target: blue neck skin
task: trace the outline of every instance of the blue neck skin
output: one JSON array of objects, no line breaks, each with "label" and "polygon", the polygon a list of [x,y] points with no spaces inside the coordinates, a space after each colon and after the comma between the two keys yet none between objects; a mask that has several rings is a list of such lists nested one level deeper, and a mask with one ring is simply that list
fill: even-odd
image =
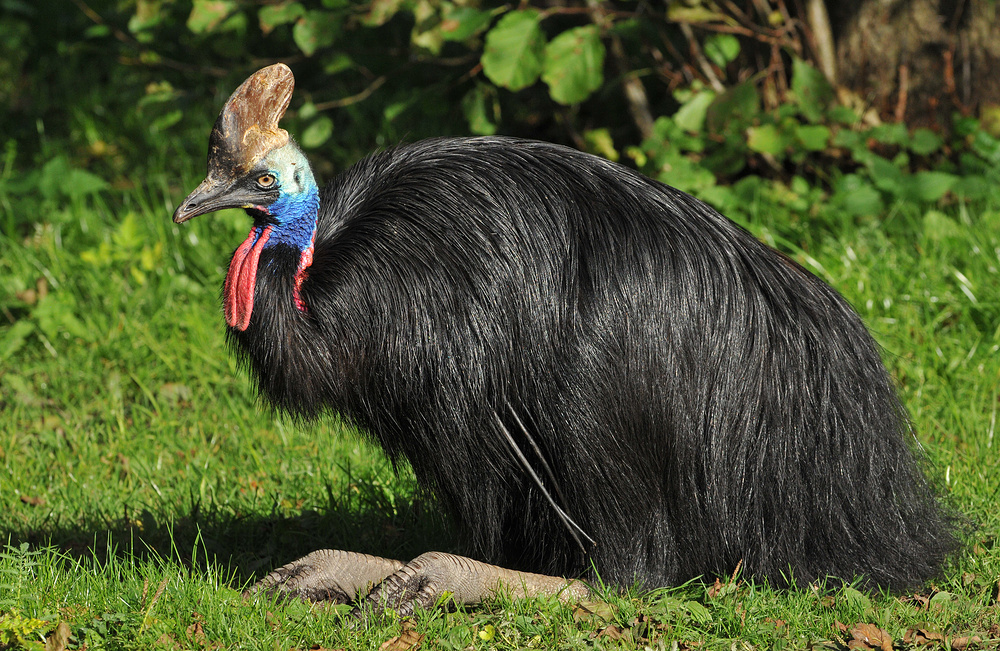
[{"label": "blue neck skin", "polygon": [[264,246],[268,247],[277,244],[286,244],[301,252],[312,247],[318,217],[319,197],[317,186],[313,183],[302,191],[294,194],[282,191],[278,200],[266,207],[267,213],[279,223],[273,227],[270,239]]},{"label": "blue neck skin", "polygon": [[262,162],[267,166],[267,170],[276,177],[279,189],[279,198],[268,206],[256,206],[254,210],[268,214],[272,223],[255,225],[251,232],[254,247],[266,231],[270,234],[261,247],[266,248],[279,244],[286,244],[299,252],[299,260],[294,278],[293,298],[296,308],[303,313],[309,309],[302,297],[302,287],[308,276],[308,269],[313,262],[314,240],[318,221],[319,201],[319,191],[307,159],[293,141],[267,154]]},{"label": "blue neck skin", "polygon": [[[319,191],[308,160],[293,140],[286,145],[270,151],[261,162],[277,180],[280,191],[277,201],[267,206],[256,206],[257,210],[270,216],[277,223],[271,227],[271,237],[264,246],[268,247],[277,244],[287,244],[302,253],[311,252],[316,229],[316,221],[319,215]],[[264,231],[265,225],[259,225],[254,229],[259,237]]]},{"label": "blue neck skin", "polygon": [[[270,238],[265,244],[265,248],[278,244],[286,244],[303,253],[312,249],[317,223],[319,207],[319,191],[307,159],[295,143],[290,141],[287,145],[272,151],[265,157],[264,162],[277,179],[280,189],[279,198],[272,204],[258,208],[269,215],[277,224],[272,227]],[[257,231],[259,236],[264,227],[260,226]]]}]

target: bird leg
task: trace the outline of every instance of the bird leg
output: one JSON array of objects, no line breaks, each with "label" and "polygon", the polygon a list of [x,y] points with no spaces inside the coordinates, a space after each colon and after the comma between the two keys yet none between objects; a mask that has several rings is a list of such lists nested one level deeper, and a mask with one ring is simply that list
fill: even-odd
[{"label": "bird leg", "polygon": [[510,570],[456,555],[438,552],[424,553],[405,565],[397,561],[357,553],[331,550],[319,550],[274,571],[249,589],[248,594],[265,592],[317,601],[325,600],[337,603],[355,603],[352,615],[359,617],[369,609],[377,613],[393,610],[403,617],[411,615],[416,606],[429,610],[446,594],[459,605],[476,604],[488,597],[504,594],[517,598],[551,595],[567,600],[578,600],[588,597],[589,589],[582,581]]}]

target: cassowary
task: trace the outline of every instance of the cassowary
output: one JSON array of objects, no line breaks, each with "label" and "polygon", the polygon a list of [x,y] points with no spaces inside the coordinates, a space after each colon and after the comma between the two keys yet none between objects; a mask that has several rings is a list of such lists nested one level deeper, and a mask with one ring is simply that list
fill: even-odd
[{"label": "cassowary", "polygon": [[206,180],[175,210],[175,223],[224,208],[244,207],[253,225],[229,264],[222,297],[229,340],[265,398],[282,410],[307,417],[326,411],[340,413],[374,439],[392,459],[404,458],[464,532],[478,561],[430,551],[407,564],[350,552],[321,550],[272,572],[255,589],[316,599],[365,599],[376,608],[429,606],[446,591],[469,604],[490,593],[586,595],[583,578],[619,585],[667,586],[695,577],[732,573],[786,587],[831,576],[895,590],[914,587],[935,574],[956,543],[954,519],[939,503],[917,464],[908,419],[863,322],[834,289],[699,201],[612,162],[552,144],[501,137],[431,139],[373,154],[319,190],[304,153],[278,124],[289,103],[294,82],[290,69],[279,63],[256,72],[228,100],[211,133]]}]

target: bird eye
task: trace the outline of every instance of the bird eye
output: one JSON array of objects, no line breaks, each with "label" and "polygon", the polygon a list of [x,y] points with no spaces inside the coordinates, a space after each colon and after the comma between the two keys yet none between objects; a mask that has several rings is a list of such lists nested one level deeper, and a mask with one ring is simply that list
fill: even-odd
[{"label": "bird eye", "polygon": [[262,188],[270,188],[276,184],[277,180],[275,176],[271,174],[264,174],[257,178],[257,184]]}]

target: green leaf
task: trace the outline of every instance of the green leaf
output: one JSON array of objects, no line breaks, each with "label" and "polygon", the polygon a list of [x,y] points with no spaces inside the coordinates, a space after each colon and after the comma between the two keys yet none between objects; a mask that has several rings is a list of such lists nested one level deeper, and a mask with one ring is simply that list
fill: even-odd
[{"label": "green leaf", "polygon": [[149,131],[154,133],[165,131],[182,120],[184,116],[184,111],[177,109],[160,116],[151,122],[148,127]]},{"label": "green leaf", "polygon": [[929,607],[932,609],[939,608],[947,608],[957,606],[962,600],[960,595],[945,591],[939,591],[932,596],[929,601]]},{"label": "green leaf", "polygon": [[884,208],[881,195],[868,181],[858,174],[848,174],[837,180],[834,185],[834,192],[831,198],[831,204],[839,204],[846,213],[855,216],[870,216],[880,214]]},{"label": "green leaf", "polygon": [[828,115],[829,119],[835,122],[846,125],[852,125],[858,122],[859,118],[856,112],[852,109],[848,107],[840,105],[835,105],[829,108]]},{"label": "green leaf", "polygon": [[65,294],[57,293],[50,293],[40,300],[32,315],[36,320],[41,331],[52,341],[74,337],[88,341],[92,341],[96,333],[84,325],[75,314],[77,307],[75,299]]},{"label": "green leaf", "polygon": [[613,137],[608,129],[604,128],[587,130],[583,135],[586,143],[586,150],[612,161],[619,161],[620,155],[614,145]]},{"label": "green leaf", "polygon": [[881,124],[874,127],[870,130],[870,134],[877,142],[888,145],[897,145],[901,146],[907,144],[909,137],[905,125],[901,123],[894,123],[892,124]]},{"label": "green leaf", "polygon": [[766,154],[777,155],[783,153],[786,145],[785,140],[775,125],[771,124],[767,124],[756,127],[751,127],[747,129],[747,146],[753,151]]},{"label": "green leaf", "polygon": [[323,69],[324,73],[331,76],[355,67],[355,63],[350,56],[342,52],[329,51],[325,53],[325,59],[323,63]]},{"label": "green leaf", "polygon": [[414,22],[410,39],[412,45],[435,56],[439,54],[444,44],[444,40],[441,30],[441,18],[439,14],[439,7],[433,4],[428,0],[420,0],[410,7]]},{"label": "green leaf", "polygon": [[824,151],[830,139],[830,132],[829,128],[823,125],[797,125],[795,128],[795,136],[799,143],[808,151]]},{"label": "green leaf", "polygon": [[925,238],[936,242],[961,236],[961,230],[957,222],[938,210],[930,210],[924,215],[923,222],[923,234]]},{"label": "green leaf", "polygon": [[920,200],[931,202],[936,201],[945,196],[954,185],[958,179],[955,175],[938,171],[919,171],[913,177],[913,181],[917,196]]},{"label": "green leaf", "polygon": [[704,624],[712,621],[712,617],[710,611],[701,603],[694,601],[686,601],[684,606],[693,619],[698,622]]},{"label": "green leaf", "polygon": [[78,197],[96,193],[107,188],[108,184],[104,179],[92,173],[85,170],[74,168],[70,168],[60,180],[59,186],[61,193],[68,197]]},{"label": "green leaf", "polygon": [[499,113],[499,107],[497,103],[495,88],[488,85],[479,83],[464,96],[462,102],[462,108],[470,129],[476,135],[492,135],[496,133],[497,127],[494,121]]},{"label": "green leaf", "polygon": [[891,162],[880,156],[872,155],[868,161],[868,165],[872,179],[876,187],[893,195],[898,198],[905,194],[906,184],[902,170]]},{"label": "green leaf", "polygon": [[404,0],[372,0],[369,7],[369,12],[362,20],[362,24],[368,27],[375,27],[383,25],[395,15],[400,9]]},{"label": "green leaf", "polygon": [[339,22],[334,14],[319,10],[312,10],[298,20],[293,29],[293,39],[301,51],[307,56],[311,56],[318,50],[332,45],[339,31]]},{"label": "green leaf", "polygon": [[714,133],[721,133],[733,129],[732,125],[745,124],[758,115],[760,108],[760,99],[754,80],[749,80],[730,88],[717,97],[709,109],[707,115],[707,128]]},{"label": "green leaf", "polygon": [[278,4],[266,5],[259,10],[258,14],[258,18],[261,31],[266,35],[278,26],[294,22],[305,15],[305,9],[299,2],[284,2]]},{"label": "green leaf", "polygon": [[730,34],[716,34],[706,39],[704,46],[704,52],[707,57],[720,68],[724,68],[737,57],[740,51],[740,44],[738,39],[734,36]]},{"label": "green leaf", "polygon": [[793,58],[793,71],[791,85],[791,91],[803,115],[811,122],[818,122],[822,120],[824,112],[834,97],[834,90],[823,73],[807,63],[797,58]]},{"label": "green leaf", "polygon": [[201,33],[210,32],[235,10],[237,6],[233,0],[194,0],[191,12],[187,21],[187,28],[194,33]]},{"label": "green leaf", "polygon": [[137,0],[135,4],[135,12],[129,20],[128,25],[129,31],[134,34],[154,27],[160,23],[165,15],[163,8],[162,3],[157,0]]},{"label": "green leaf", "polygon": [[691,99],[680,107],[673,117],[674,122],[683,130],[694,133],[700,133],[703,128],[709,108],[716,99],[716,92],[708,90],[704,90],[693,95]]},{"label": "green leaf", "polygon": [[540,26],[541,18],[539,12],[529,9],[521,11],[513,11],[503,16],[487,34],[481,60],[484,74],[496,85],[515,91],[528,87],[537,80],[543,69],[543,59],[545,51],[545,38]]},{"label": "green leaf", "polygon": [[492,19],[492,13],[470,7],[456,7],[452,5],[445,5],[451,9],[446,9],[440,28],[441,34],[445,41],[464,41],[486,28]]},{"label": "green leaf", "polygon": [[849,587],[845,587],[843,591],[843,602],[857,615],[864,615],[871,611],[871,601],[869,597],[856,589]]},{"label": "green leaf", "polygon": [[314,148],[319,146],[326,142],[331,136],[333,132],[333,124],[332,119],[325,115],[321,115],[308,126],[302,133],[300,139],[301,145],[306,148]]},{"label": "green leaf", "polygon": [[835,147],[841,147],[849,150],[853,150],[857,148],[861,148],[866,149],[864,141],[864,136],[858,132],[847,129],[839,129],[834,135],[830,144]]},{"label": "green leaf", "polygon": [[145,237],[141,231],[136,213],[130,211],[120,222],[112,235],[112,241],[116,249],[122,253],[137,250],[142,246],[145,241]]},{"label": "green leaf", "polygon": [[974,152],[988,162],[995,165],[1000,164],[1000,139],[995,138],[987,133],[983,130],[977,130],[973,136],[971,147]]},{"label": "green leaf", "polygon": [[977,174],[959,176],[952,188],[952,192],[957,196],[966,199],[977,200],[984,199],[992,193],[993,189],[993,185],[985,176]]},{"label": "green leaf", "polygon": [[909,145],[910,150],[917,155],[927,155],[939,150],[943,143],[942,138],[928,128],[918,128],[913,132]]},{"label": "green leaf", "polygon": [[19,350],[24,344],[27,338],[35,330],[35,324],[28,320],[18,320],[0,338],[0,360],[5,360],[9,358]]},{"label": "green leaf", "polygon": [[588,25],[571,29],[561,33],[546,46],[542,78],[549,87],[551,98],[564,105],[576,104],[584,100],[602,85],[605,48],[595,25]]},{"label": "green leaf", "polygon": [[299,107],[297,117],[301,120],[309,120],[316,116],[318,112],[318,110],[313,102],[308,100]]}]

